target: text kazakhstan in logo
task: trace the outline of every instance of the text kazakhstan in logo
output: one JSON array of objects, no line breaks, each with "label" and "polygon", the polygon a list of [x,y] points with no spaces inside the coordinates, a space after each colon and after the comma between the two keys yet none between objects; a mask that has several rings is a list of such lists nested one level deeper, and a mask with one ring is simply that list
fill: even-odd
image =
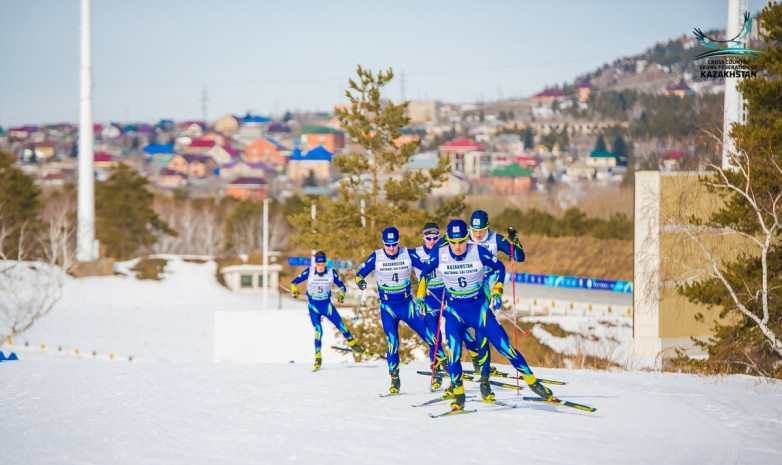
[{"label": "text kazakhstan in logo", "polygon": [[693,29],[694,34],[701,44],[711,49],[696,56],[694,60],[710,57],[722,56],[741,57],[756,58],[763,52],[744,47],[744,40],[748,35],[751,29],[752,21],[749,12],[744,12],[744,24],[742,28],[736,36],[727,40],[716,40],[706,35],[698,28]]}]

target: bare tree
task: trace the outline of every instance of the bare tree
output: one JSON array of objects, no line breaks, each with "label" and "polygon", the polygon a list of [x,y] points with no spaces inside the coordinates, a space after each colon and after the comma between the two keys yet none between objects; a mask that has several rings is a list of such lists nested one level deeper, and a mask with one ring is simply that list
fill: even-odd
[{"label": "bare tree", "polygon": [[[769,192],[757,192],[752,188],[755,184],[749,158],[745,153],[737,153],[731,157],[737,169],[729,175],[718,165],[708,165],[713,176],[701,177],[698,184],[712,191],[710,196],[696,196],[690,191],[683,190],[675,208],[660,210],[660,230],[681,234],[690,244],[680,243],[675,256],[660,257],[675,264],[677,277],[676,284],[681,285],[712,279],[720,283],[728,293],[731,305],[724,306],[728,314],[733,313],[745,317],[754,323],[774,352],[782,358],[782,340],[775,329],[778,324],[772,316],[772,308],[769,298],[774,289],[769,287],[770,275],[769,255],[782,231],[782,186],[778,186]],[[751,216],[745,219],[757,227],[748,229],[741,226],[709,223],[698,217],[716,210],[715,205],[708,205],[703,202],[715,202],[720,198],[716,194],[738,195],[750,208]],[[755,283],[745,279],[731,279],[728,262],[737,258],[740,254],[746,257],[758,257],[760,265],[760,281]],[[782,177],[782,169],[772,160],[768,161],[777,177]]]},{"label": "bare tree", "polygon": [[[66,275],[63,267],[57,265],[58,261],[65,266],[69,266],[73,263],[74,249],[71,242],[74,230],[71,222],[63,219],[64,223],[50,223],[48,246],[45,251],[48,261],[24,261],[32,252],[35,239],[23,228],[16,245],[5,250],[0,246],[0,346],[9,338],[27,330],[35,321],[49,312],[62,295],[62,289]],[[10,229],[0,225],[0,244],[4,243],[3,239],[9,237]],[[59,216],[61,220],[68,216]]]}]

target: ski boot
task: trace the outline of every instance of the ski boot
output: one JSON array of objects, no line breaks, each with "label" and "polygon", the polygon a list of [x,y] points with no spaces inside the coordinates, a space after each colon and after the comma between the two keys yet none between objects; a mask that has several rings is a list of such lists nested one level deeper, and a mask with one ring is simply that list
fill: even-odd
[{"label": "ski boot", "polygon": [[431,388],[432,392],[436,391],[441,387],[443,382],[443,378],[446,373],[442,368],[444,364],[444,360],[438,360],[436,364],[435,363],[433,378]]},{"label": "ski boot", "polygon": [[547,387],[541,384],[536,378],[533,374],[527,375],[521,374],[522,379],[526,382],[529,388],[536,394],[544,400],[551,400],[554,396],[552,391]]},{"label": "ski boot", "polygon": [[318,354],[315,356],[315,360],[314,367],[313,371],[317,371],[321,368],[322,362],[322,358],[320,354]]},{"label": "ski boot", "polygon": [[454,397],[454,385],[452,384],[448,386],[450,387],[445,388],[443,394],[443,399],[453,399]]},{"label": "ski boot", "polygon": [[400,392],[400,388],[401,384],[399,376],[399,371],[397,370],[398,371],[390,372],[391,378],[391,385],[388,391],[392,394],[396,394]]},{"label": "ski boot", "polygon": [[495,403],[495,396],[490,387],[489,376],[481,376],[480,381],[480,390],[483,401],[487,403]]},{"label": "ski boot", "polygon": [[453,398],[452,402],[450,406],[452,411],[460,410],[464,410],[465,400],[464,387],[460,384],[454,387],[453,392]]},{"label": "ski boot", "polygon": [[352,351],[357,354],[366,354],[366,349],[362,346],[355,340],[351,340],[347,342],[349,346]]}]

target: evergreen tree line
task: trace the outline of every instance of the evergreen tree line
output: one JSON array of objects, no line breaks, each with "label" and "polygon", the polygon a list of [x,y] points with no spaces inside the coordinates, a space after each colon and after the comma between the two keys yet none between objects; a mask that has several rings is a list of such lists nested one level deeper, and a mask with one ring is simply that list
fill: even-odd
[{"label": "evergreen tree line", "polygon": [[590,237],[598,239],[633,240],[633,220],[623,213],[614,213],[606,220],[598,218],[589,218],[586,213],[574,206],[565,211],[562,217],[558,218],[551,214],[534,208],[524,211],[514,208],[506,208],[499,213],[491,217],[491,228],[504,234],[508,227],[514,227],[521,235],[535,235],[549,237]]}]

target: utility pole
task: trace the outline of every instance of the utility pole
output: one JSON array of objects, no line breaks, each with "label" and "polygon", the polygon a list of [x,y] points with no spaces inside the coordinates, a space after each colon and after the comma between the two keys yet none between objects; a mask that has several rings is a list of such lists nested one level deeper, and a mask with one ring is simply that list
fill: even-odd
[{"label": "utility pole", "polygon": [[91,46],[90,0],[81,0],[80,88],[80,113],[78,167],[77,244],[77,260],[82,263],[97,260],[97,248],[94,237],[94,220],[95,212],[94,189],[94,173],[92,101]]},{"label": "utility pole", "polygon": [[[724,104],[723,139],[722,164],[722,169],[734,171],[738,168],[732,161],[736,149],[735,142],[729,134],[733,123],[746,123],[746,113],[745,102],[742,95],[737,88],[740,79],[736,77],[725,77]],[[726,28],[726,38],[736,37],[743,26],[743,15],[747,8],[747,0],[728,0],[728,16]],[[746,47],[746,43],[741,46]]]}]

